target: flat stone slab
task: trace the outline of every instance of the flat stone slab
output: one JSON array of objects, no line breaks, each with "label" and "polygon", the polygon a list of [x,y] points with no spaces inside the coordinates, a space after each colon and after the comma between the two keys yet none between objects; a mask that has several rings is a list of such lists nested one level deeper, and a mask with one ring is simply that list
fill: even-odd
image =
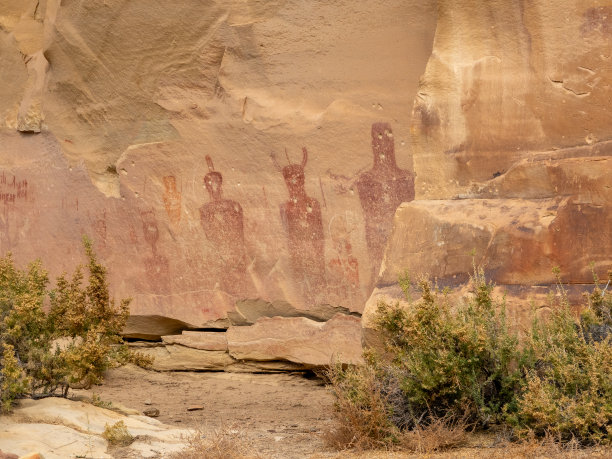
[{"label": "flat stone slab", "polygon": [[230,327],[227,332],[228,346],[230,355],[237,359],[258,360],[262,361],[271,360],[285,360],[312,367],[328,365],[334,361],[339,361],[345,363],[362,363],[361,330],[361,323],[360,318],[339,314],[326,322],[318,322],[302,317],[289,318],[281,317],[264,318],[258,319],[254,325],[246,327]]}]

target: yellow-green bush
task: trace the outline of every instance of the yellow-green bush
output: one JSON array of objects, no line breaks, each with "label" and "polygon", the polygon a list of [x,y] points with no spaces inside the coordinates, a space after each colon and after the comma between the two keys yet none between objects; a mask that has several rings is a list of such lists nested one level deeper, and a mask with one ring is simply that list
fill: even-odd
[{"label": "yellow-green bush", "polygon": [[612,309],[612,297],[597,286],[588,298],[588,303],[578,323],[571,312],[563,286],[559,286],[561,300],[547,321],[535,321],[524,347],[532,354],[533,365],[525,368],[527,384],[518,395],[516,413],[510,415],[508,421],[515,426],[517,433],[533,432],[539,435],[551,435],[561,441],[576,440],[584,444],[601,443],[612,443],[612,339],[610,317]]},{"label": "yellow-green bush", "polygon": [[[8,410],[13,399],[26,396],[39,397],[57,394],[66,395],[70,385],[88,386],[100,382],[103,372],[110,367],[132,359],[133,355],[122,342],[120,333],[127,319],[129,300],[122,300],[117,306],[109,294],[105,268],[98,262],[88,239],[84,237],[83,242],[88,262],[87,269],[88,273],[87,284],[84,285],[83,267],[79,266],[69,281],[65,274],[58,278],[54,289],[49,289],[49,277],[39,261],[35,261],[23,270],[16,268],[10,254],[0,260],[0,352],[3,356],[0,366],[0,398],[4,410]],[[142,356],[136,356],[136,360],[142,361]]]},{"label": "yellow-green bush", "polygon": [[[485,280],[482,271],[477,270],[472,278],[473,291],[468,299],[460,304],[450,304],[449,297],[425,281],[418,282],[422,298],[410,302],[408,308],[382,303],[378,307],[376,323],[385,347],[384,352],[367,351],[365,367],[331,368],[328,374],[336,400],[336,446],[388,444],[399,444],[406,431],[438,423],[441,419],[466,423],[477,428],[485,428],[492,424],[501,424],[512,428],[516,434],[553,435],[561,441],[576,440],[584,444],[612,442],[612,367],[611,322],[612,300],[609,294],[597,286],[579,322],[570,312],[564,291],[549,320],[536,322],[520,343],[512,327],[507,324],[504,303],[492,297],[493,286]],[[410,290],[406,278],[399,281],[407,294]]]}]

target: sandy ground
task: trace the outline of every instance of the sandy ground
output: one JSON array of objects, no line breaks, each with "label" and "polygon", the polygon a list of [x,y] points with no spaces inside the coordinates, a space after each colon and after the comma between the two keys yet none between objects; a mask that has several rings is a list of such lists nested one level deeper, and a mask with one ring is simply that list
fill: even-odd
[{"label": "sandy ground", "polygon": [[[142,412],[148,408],[158,408],[159,420],[167,424],[198,429],[206,436],[214,436],[215,432],[228,430],[238,434],[241,440],[248,444],[256,457],[285,459],[302,458],[320,459],[333,458],[367,459],[430,458],[612,458],[612,449],[594,448],[586,450],[561,452],[555,447],[540,447],[536,445],[515,445],[502,442],[493,434],[473,434],[465,448],[424,456],[393,452],[374,452],[334,451],[325,445],[321,435],[333,424],[332,415],[333,396],[314,375],[294,374],[252,374],[200,372],[152,372],[131,365],[109,371],[103,384],[86,391],[75,391],[74,395],[91,397],[94,393],[103,401],[122,405]],[[116,450],[115,457],[122,458],[121,452]]]},{"label": "sandy ground", "polygon": [[[332,395],[314,375],[292,374],[254,374],[211,372],[159,372],[147,371],[131,365],[109,371],[103,384],[86,391],[75,391],[77,395],[98,395],[102,401],[116,403],[141,411],[150,408],[158,408],[160,415],[156,418],[166,424],[201,429],[207,436],[224,429],[238,430],[247,442],[252,444],[253,449],[263,457],[288,459],[308,457],[317,452],[332,457],[336,455],[326,448],[321,438],[321,432],[331,424]],[[203,407],[197,410],[187,411],[191,407]]]}]

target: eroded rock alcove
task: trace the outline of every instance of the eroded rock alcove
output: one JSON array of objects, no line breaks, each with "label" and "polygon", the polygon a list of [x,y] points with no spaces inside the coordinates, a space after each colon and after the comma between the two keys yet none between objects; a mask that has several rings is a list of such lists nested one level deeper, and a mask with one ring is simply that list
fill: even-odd
[{"label": "eroded rock alcove", "polygon": [[[178,362],[175,351],[186,352],[203,367],[270,370],[317,365],[333,353],[358,361],[362,311],[366,330],[377,299],[399,297],[398,273],[428,274],[453,287],[461,288],[472,265],[472,251],[499,287],[509,291],[518,317],[554,282],[550,268],[556,264],[577,293],[592,281],[589,263],[603,277],[611,261],[611,8],[601,1],[547,2],[386,0],[381,2],[182,0],[169,6],[140,0],[3,1],[0,12],[0,253],[12,251],[20,264],[40,256],[54,276],[82,261],[81,236],[87,233],[110,271],[111,289],[117,297],[133,297],[126,337],[159,341],[146,346],[164,362]],[[227,336],[210,335],[230,328]]]}]

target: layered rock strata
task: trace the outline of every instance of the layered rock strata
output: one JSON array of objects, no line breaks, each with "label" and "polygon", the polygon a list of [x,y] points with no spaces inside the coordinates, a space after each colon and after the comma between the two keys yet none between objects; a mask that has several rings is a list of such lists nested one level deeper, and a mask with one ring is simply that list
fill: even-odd
[{"label": "layered rock strata", "polygon": [[334,363],[357,364],[362,362],[361,331],[361,318],[341,314],[337,314],[326,322],[318,322],[302,317],[266,317],[258,319],[252,326],[232,326],[225,332],[184,331],[179,335],[162,336],[162,343],[132,343],[133,348],[154,358],[153,368],[160,371],[181,370],[201,370],[239,372],[261,372],[300,371],[322,367]]},{"label": "layered rock strata", "polygon": [[372,337],[373,319],[378,301],[394,301],[403,295],[396,279],[407,271],[414,279],[426,275],[459,294],[468,292],[467,280],[474,263],[484,268],[486,276],[497,284],[496,293],[505,294],[509,312],[517,323],[527,324],[534,308],[545,311],[550,305],[548,292],[555,289],[556,277],[551,268],[559,267],[572,304],[584,303],[580,293],[593,290],[593,274],[604,280],[612,266],[612,133],[609,123],[612,97],[610,48],[612,9],[597,2],[576,2],[563,6],[542,1],[513,4],[501,1],[483,2],[463,0],[439,2],[439,17],[433,51],[415,99],[411,129],[416,174],[416,200],[400,206],[395,216],[393,233],[387,247],[376,287],[364,310],[365,335]]}]

